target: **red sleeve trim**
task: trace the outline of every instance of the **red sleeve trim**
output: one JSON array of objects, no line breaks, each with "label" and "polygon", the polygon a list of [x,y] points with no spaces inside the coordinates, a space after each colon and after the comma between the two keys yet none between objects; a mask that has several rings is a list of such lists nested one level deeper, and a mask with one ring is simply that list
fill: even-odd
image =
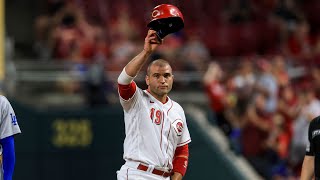
[{"label": "red sleeve trim", "polygon": [[180,147],[183,145],[185,145],[191,142],[191,139],[186,140],[188,141],[182,142],[178,144],[176,144]]},{"label": "red sleeve trim", "polygon": [[118,84],[118,90],[120,97],[126,100],[129,100],[134,94],[136,90],[136,85],[134,81],[133,80],[130,84],[126,85]]},{"label": "red sleeve trim", "polygon": [[175,153],[173,163],[173,172],[177,172],[184,176],[186,172],[188,164],[188,160],[189,154],[188,144],[185,145],[180,147],[177,147]]}]

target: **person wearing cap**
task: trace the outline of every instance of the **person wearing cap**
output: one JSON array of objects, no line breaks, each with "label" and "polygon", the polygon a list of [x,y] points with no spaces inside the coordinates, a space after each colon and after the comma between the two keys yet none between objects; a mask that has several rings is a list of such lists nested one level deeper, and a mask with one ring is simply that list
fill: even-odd
[{"label": "person wearing cap", "polygon": [[[172,88],[174,77],[171,66],[168,61],[161,59],[154,60],[148,66],[145,81],[148,88],[144,90],[140,89],[134,81],[134,79],[152,54],[162,43],[163,34],[160,32],[175,32],[166,28],[175,27],[175,22],[170,20],[172,16],[176,17],[178,9],[171,5],[160,5],[155,8],[153,12],[153,21],[157,26],[159,21],[163,23],[173,23],[173,26],[160,25],[161,27],[151,25],[145,38],[143,50],[130,61],[124,68],[118,78],[118,90],[120,102],[123,108],[124,112],[125,131],[126,135],[124,142],[124,156],[125,163],[117,173],[117,180],[181,180],[185,174],[188,166],[189,150],[188,145],[191,141],[184,110],[179,104],[171,99],[168,95]],[[157,19],[161,15],[165,20]]]}]

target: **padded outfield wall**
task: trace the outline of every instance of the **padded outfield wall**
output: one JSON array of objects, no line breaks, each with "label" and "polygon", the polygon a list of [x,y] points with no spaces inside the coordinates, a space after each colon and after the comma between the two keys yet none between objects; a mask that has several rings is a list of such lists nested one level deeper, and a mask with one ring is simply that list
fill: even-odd
[{"label": "padded outfield wall", "polygon": [[[124,162],[122,159],[122,145],[125,135],[124,130],[123,113],[120,105],[94,109],[72,109],[65,107],[54,109],[38,110],[31,107],[20,104],[12,101],[12,105],[15,109],[19,124],[23,133],[16,137],[16,156],[17,156],[14,180],[28,179],[37,180],[89,180],[116,179],[116,172]],[[189,119],[188,123],[189,129],[192,139],[190,146],[190,159],[189,166],[185,180],[212,179],[240,179],[238,174],[231,167],[230,163],[226,161],[222,154],[206,141],[206,139],[196,126]]]}]

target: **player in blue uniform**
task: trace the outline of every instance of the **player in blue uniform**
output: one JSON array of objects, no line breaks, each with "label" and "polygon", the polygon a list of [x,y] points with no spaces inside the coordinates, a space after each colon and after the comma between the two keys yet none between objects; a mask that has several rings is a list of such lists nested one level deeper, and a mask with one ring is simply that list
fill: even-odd
[{"label": "player in blue uniform", "polygon": [[1,163],[2,167],[0,171],[0,180],[12,180],[13,173],[15,164],[15,156],[14,139],[14,135],[17,134],[21,133],[20,127],[19,127],[15,113],[10,103],[6,97],[0,95],[0,128],[0,150],[2,159]]}]

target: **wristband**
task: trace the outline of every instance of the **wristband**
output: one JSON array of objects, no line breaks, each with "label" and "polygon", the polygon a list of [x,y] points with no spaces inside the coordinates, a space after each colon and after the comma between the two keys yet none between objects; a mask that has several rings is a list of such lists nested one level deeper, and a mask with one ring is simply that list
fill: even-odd
[{"label": "wristband", "polygon": [[118,78],[118,84],[125,85],[127,85],[131,83],[135,77],[132,77],[127,74],[125,70],[125,69],[124,67],[121,73]]}]

